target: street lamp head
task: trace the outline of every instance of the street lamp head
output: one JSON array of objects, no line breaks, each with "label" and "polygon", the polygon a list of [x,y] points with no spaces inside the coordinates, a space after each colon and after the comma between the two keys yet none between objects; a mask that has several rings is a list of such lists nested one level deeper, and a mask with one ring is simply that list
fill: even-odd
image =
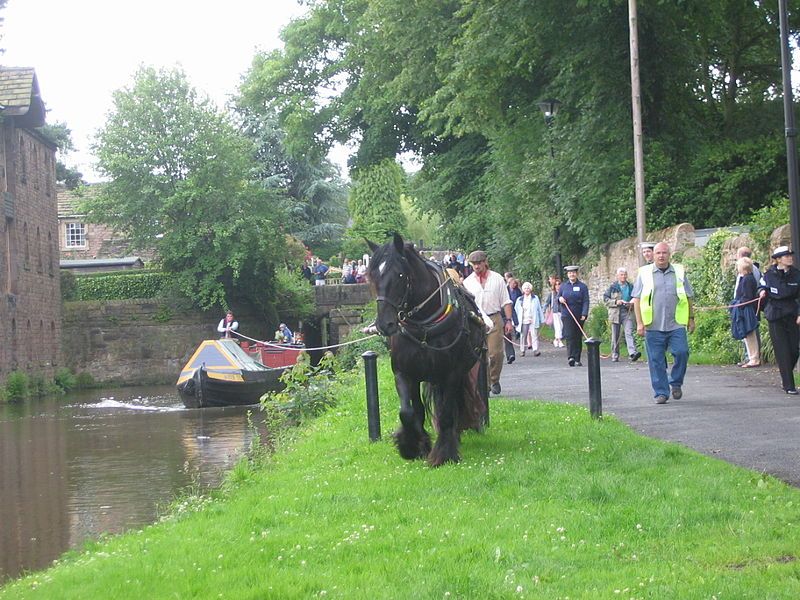
[{"label": "street lamp head", "polygon": [[538,105],[544,116],[545,122],[549,125],[552,121],[558,111],[560,105],[560,101],[553,99],[547,99],[539,102]]}]

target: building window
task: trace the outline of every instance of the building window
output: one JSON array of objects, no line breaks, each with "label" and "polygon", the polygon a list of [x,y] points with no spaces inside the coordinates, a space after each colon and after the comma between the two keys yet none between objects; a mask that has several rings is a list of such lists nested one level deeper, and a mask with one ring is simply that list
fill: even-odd
[{"label": "building window", "polygon": [[66,230],[65,234],[66,248],[85,247],[86,245],[86,226],[82,223],[66,223]]}]

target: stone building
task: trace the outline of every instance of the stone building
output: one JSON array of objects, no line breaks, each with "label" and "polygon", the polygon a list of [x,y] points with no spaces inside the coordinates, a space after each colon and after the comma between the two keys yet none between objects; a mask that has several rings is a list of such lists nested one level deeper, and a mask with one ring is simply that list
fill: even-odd
[{"label": "stone building", "polygon": [[58,367],[61,329],[61,308],[55,178],[56,147],[35,129],[45,124],[45,108],[33,68],[0,67],[0,188],[3,215],[0,221],[0,286],[4,297],[0,305],[0,381],[14,369],[49,375]]},{"label": "stone building", "polygon": [[92,198],[102,191],[103,182],[82,186],[76,190],[70,190],[62,185],[57,185],[58,228],[60,259],[64,261],[82,261],[94,259],[118,259],[130,257],[134,254],[146,261],[153,259],[154,249],[135,250],[132,246],[130,240],[116,232],[110,227],[103,224],[89,223],[80,208],[81,201]]}]

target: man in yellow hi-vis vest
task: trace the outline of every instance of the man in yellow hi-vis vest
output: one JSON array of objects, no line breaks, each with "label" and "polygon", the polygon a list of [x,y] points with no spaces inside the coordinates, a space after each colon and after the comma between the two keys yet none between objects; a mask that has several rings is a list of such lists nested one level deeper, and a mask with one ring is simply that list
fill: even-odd
[{"label": "man in yellow hi-vis vest", "polygon": [[[637,323],[637,332],[645,337],[650,375],[656,404],[667,403],[671,391],[673,399],[680,399],[689,355],[687,331],[694,331],[694,318],[692,300],[694,294],[685,273],[683,265],[670,263],[670,247],[662,242],[654,246],[654,263],[640,268],[632,294]],[[665,355],[667,350],[673,354],[674,362],[671,372],[667,374]]]}]

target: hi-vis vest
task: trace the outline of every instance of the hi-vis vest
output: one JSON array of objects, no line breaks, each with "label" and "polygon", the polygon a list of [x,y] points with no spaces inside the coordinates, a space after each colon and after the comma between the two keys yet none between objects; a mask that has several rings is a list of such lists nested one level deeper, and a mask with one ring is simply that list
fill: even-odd
[{"label": "hi-vis vest", "polygon": [[[654,278],[653,265],[651,264],[639,270],[643,285],[640,300],[640,307],[642,319],[645,326],[652,324],[653,318],[653,310],[652,299],[654,288]],[[676,283],[676,289],[678,297],[678,303],[676,307],[675,317],[675,321],[679,324],[686,326],[689,320],[689,304],[684,285],[685,269],[683,265],[679,264],[671,264],[675,271]]]}]

